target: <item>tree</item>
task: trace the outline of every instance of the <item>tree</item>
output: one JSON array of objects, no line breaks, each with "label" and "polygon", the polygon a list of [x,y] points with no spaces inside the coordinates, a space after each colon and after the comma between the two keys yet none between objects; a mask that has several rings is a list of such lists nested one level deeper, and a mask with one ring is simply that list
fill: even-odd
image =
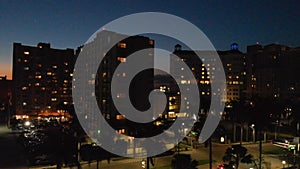
[{"label": "tree", "polygon": [[175,154],[171,162],[171,168],[174,169],[197,169],[198,162],[196,160],[192,160],[191,155],[187,154]]},{"label": "tree", "polygon": [[240,145],[233,145],[232,147],[228,148],[227,149],[224,156],[223,157],[223,161],[225,162],[229,162],[229,165],[235,165],[235,168],[238,168],[240,162],[249,164],[252,163],[253,163],[253,156],[251,154],[247,154],[247,149],[244,147]]}]

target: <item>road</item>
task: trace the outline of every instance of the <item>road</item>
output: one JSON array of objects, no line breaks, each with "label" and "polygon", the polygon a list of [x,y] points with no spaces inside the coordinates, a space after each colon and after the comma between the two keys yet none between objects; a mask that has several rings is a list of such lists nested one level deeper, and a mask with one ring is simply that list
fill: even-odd
[{"label": "road", "polygon": [[[100,169],[113,169],[117,168],[126,169],[141,169],[141,165],[142,159],[126,159],[119,158],[115,159],[112,159],[110,163],[106,161],[102,161],[98,164]],[[266,142],[263,146],[263,156],[264,162],[270,163],[267,168],[263,163],[264,168],[277,169],[283,168],[281,162],[278,157],[270,154],[270,152],[278,152],[279,148],[272,145]],[[209,155],[209,150],[203,146],[199,147],[201,148],[181,152],[179,153],[191,154],[192,158],[198,161],[203,161],[204,164],[197,166],[198,169],[209,169],[208,159]],[[213,169],[216,169],[218,164],[222,164],[222,158],[225,151],[230,145],[221,144],[213,143]],[[155,166],[150,168],[154,168],[166,167],[163,169],[167,169],[166,166],[170,166],[172,158],[172,156],[164,156],[166,157],[155,158],[154,162]],[[248,153],[252,154],[256,160],[259,156],[259,149],[258,144],[247,144],[243,145],[248,149]],[[85,163],[81,165],[83,169],[96,169],[96,163],[94,162],[89,165]],[[248,169],[254,166],[251,164],[246,164],[240,163],[239,169]],[[51,168],[55,168],[54,166]]]},{"label": "road", "polygon": [[[17,135],[12,132],[4,126],[0,126],[0,169],[22,169],[28,168],[25,153],[21,145],[17,143]],[[141,169],[141,165],[142,159],[115,158],[111,160],[109,165],[107,161],[102,161],[98,164],[100,169],[113,169],[117,168],[126,169]],[[268,143],[263,143],[263,156],[264,162],[266,162],[270,165],[269,168],[276,169],[282,168],[281,162],[277,156],[270,153],[274,152],[278,152],[279,148],[272,145]],[[204,162],[197,168],[209,168],[208,160],[209,154],[209,149],[202,145],[197,149],[181,152],[182,153],[191,154],[192,158],[193,159]],[[216,169],[217,165],[222,163],[222,158],[225,151],[230,145],[221,144],[213,143],[213,169]],[[164,156],[166,157],[155,158],[154,162],[155,166],[150,168],[157,168],[161,167],[170,166],[172,158],[172,156]],[[256,160],[259,156],[259,148],[258,144],[245,144],[244,146],[247,148],[249,153],[253,155]],[[90,164],[82,163],[82,169],[91,169],[96,168],[96,162]],[[248,169],[254,165],[240,164],[239,169]],[[55,168],[55,166],[48,166],[46,167],[30,167],[33,168]]]}]

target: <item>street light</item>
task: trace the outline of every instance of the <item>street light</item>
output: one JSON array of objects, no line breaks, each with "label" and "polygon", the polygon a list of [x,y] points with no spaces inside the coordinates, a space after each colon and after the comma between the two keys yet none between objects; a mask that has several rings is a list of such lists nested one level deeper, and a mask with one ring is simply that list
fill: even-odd
[{"label": "street light", "polygon": [[284,165],[285,167],[286,161],[284,160],[282,161],[283,167],[284,168],[285,168]]},{"label": "street light", "polygon": [[249,127],[253,130],[252,131],[253,142],[255,142],[255,127],[254,129],[255,125],[253,124]]},{"label": "street light", "polygon": [[144,159],[143,158],[141,165],[142,163],[142,168],[146,168],[146,163]]}]

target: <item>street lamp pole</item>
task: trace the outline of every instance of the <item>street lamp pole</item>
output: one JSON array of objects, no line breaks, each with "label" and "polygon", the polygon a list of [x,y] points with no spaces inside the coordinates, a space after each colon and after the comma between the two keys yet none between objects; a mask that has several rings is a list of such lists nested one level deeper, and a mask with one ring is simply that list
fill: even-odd
[{"label": "street lamp pole", "polygon": [[253,130],[252,131],[253,142],[255,142],[255,127],[254,129],[255,125],[253,124],[249,127]]}]

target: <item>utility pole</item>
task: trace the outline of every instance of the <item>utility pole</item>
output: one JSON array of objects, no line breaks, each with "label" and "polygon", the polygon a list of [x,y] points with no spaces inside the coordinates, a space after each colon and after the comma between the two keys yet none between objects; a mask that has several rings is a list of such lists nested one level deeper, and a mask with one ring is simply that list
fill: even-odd
[{"label": "utility pole", "polygon": [[259,135],[259,169],[262,169],[262,143],[261,132]]},{"label": "utility pole", "polygon": [[242,123],[241,122],[240,129],[240,145],[242,145],[243,139],[243,128],[244,124]]},{"label": "utility pole", "polygon": [[209,169],[212,169],[212,142],[210,137],[209,140]]}]

